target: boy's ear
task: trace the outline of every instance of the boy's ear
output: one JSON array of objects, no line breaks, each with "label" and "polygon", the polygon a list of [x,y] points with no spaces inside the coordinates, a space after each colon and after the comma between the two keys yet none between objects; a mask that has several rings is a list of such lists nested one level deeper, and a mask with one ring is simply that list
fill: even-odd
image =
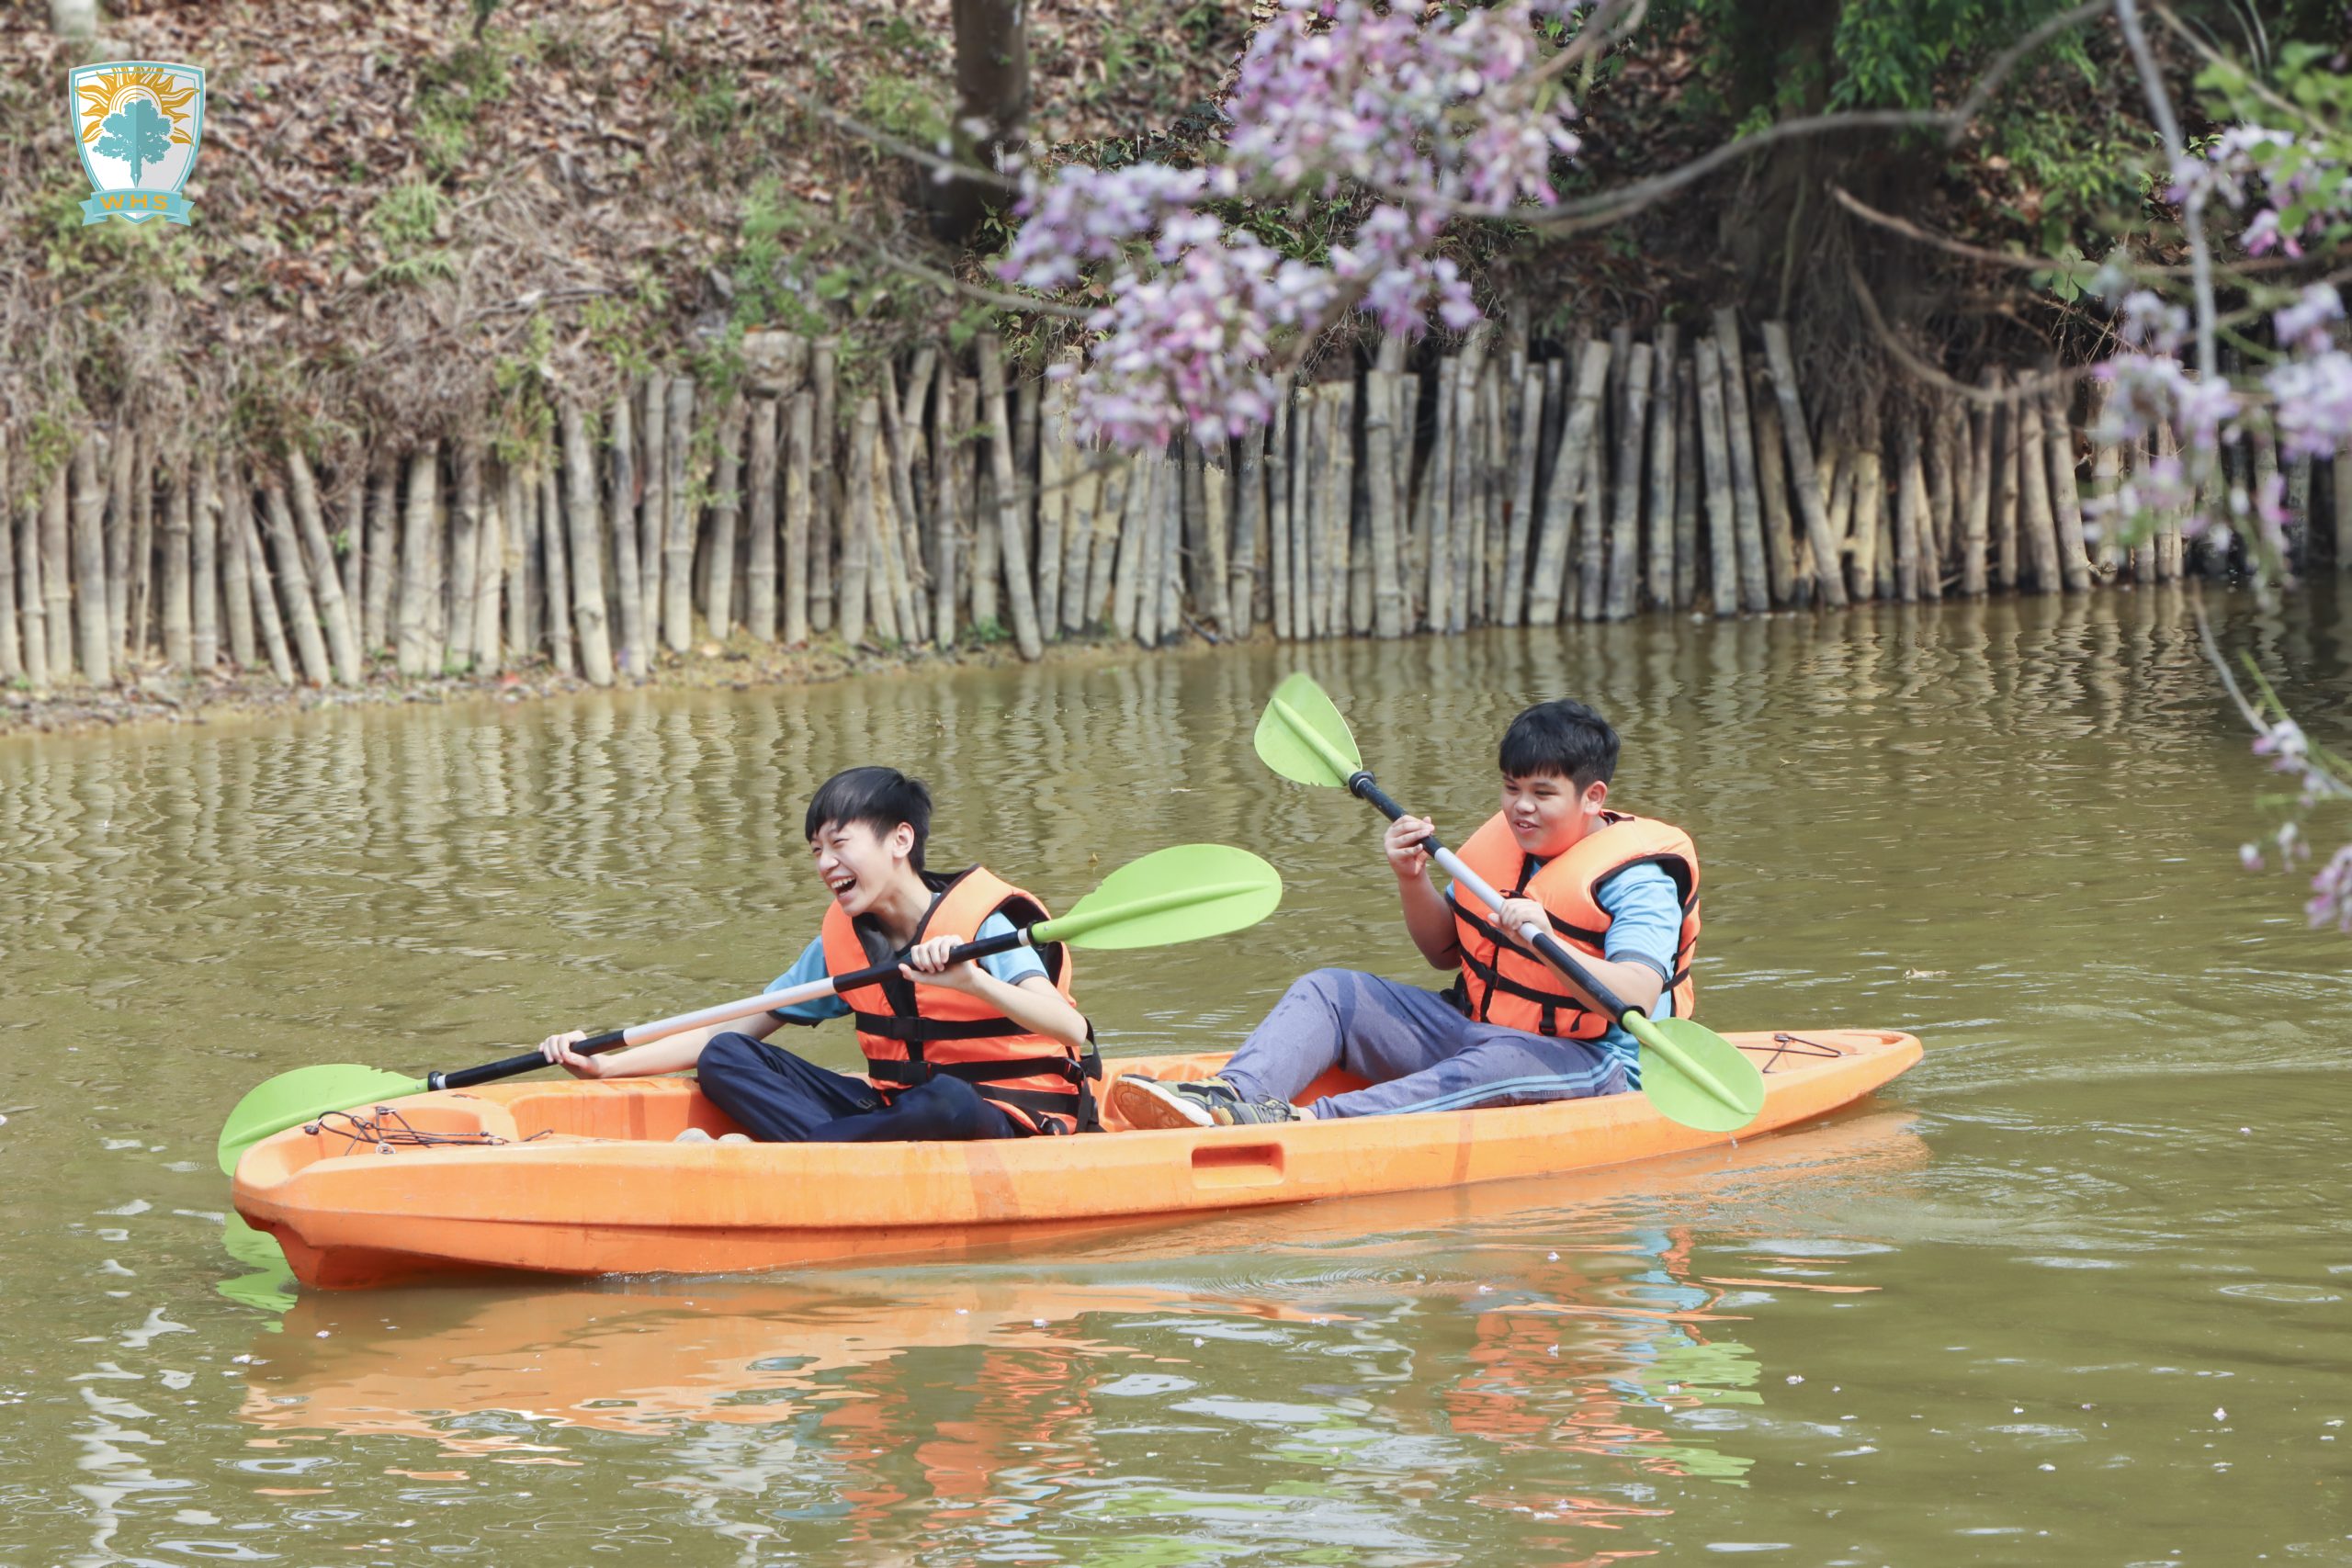
[{"label": "boy's ear", "polygon": [[911,855],[914,840],[914,832],[910,824],[900,822],[893,829],[889,837],[888,843],[893,854],[899,858],[904,859]]},{"label": "boy's ear", "polygon": [[1609,787],[1607,781],[1596,780],[1582,792],[1581,804],[1587,812],[1597,812],[1603,808]]}]

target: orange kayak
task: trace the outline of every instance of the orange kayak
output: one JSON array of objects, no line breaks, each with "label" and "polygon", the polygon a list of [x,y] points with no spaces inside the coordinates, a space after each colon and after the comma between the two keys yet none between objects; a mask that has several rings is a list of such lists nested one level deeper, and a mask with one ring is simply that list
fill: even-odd
[{"label": "orange kayak", "polygon": [[[1698,1149],[1731,1140],[1666,1121],[1638,1094],[1530,1106],[1203,1130],[1138,1131],[1115,1123],[1102,1134],[1001,1142],[840,1145],[675,1144],[688,1126],[723,1134],[732,1126],[686,1077],[608,1081],[533,1081],[423,1094],[277,1134],[250,1148],[235,1169],[234,1205],[249,1223],[277,1238],[299,1280],[313,1287],[358,1289],[436,1275],[522,1270],[570,1275],[736,1272],[1046,1245],[1058,1239],[1264,1206],[1566,1173]],[[1765,1073],[1767,1104],[1744,1138],[1822,1116],[1865,1097],[1920,1058],[1918,1040],[1892,1031],[1731,1034]],[[1216,1055],[1113,1059],[1105,1071],[1190,1079],[1209,1075],[1226,1059]],[[1310,1088],[1302,1101],[1358,1086],[1336,1072]]]}]

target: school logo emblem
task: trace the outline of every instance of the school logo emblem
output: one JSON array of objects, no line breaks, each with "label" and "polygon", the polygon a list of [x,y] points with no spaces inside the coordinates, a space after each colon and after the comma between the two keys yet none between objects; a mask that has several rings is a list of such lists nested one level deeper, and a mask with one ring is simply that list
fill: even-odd
[{"label": "school logo emblem", "polygon": [[96,194],[81,203],[85,227],[114,216],[138,222],[158,216],[181,225],[190,222],[190,204],[181,193],[199,148],[204,107],[204,72],[186,64],[132,62],[86,65],[71,74],[77,147]]}]

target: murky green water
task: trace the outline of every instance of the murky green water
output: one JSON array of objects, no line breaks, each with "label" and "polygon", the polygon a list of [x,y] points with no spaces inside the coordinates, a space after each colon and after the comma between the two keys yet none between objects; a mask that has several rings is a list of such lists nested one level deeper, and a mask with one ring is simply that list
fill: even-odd
[{"label": "murky green water", "polygon": [[[565,1562],[650,1550],[660,1561],[1580,1562],[1731,1553],[1809,1563],[2352,1562],[2352,1248],[2342,1142],[2352,1124],[2352,940],[2303,929],[2301,880],[2236,868],[2266,780],[2200,665],[2181,602],[2146,592],[2072,603],[1864,611],[1849,623],[1666,624],[1312,650],[1303,660],[1341,699],[1390,791],[1463,832],[1488,808],[1494,737],[1534,696],[1586,695],[1626,733],[1618,798],[1691,827],[1710,866],[1703,1015],[1724,1028],[1890,1023],[1926,1038],[1927,1062],[1860,1113],[1736,1152],[1563,1181],[1254,1215],[1020,1261],[712,1280],[281,1298],[223,1251],[212,1141],[227,1107],[264,1076],[311,1061],[462,1066],[567,1024],[612,1024],[744,992],[783,968],[820,907],[797,832],[809,786],[838,765],[889,759],[934,782],[940,864],[972,852],[1065,899],[1141,849],[1214,837],[1261,848],[1287,874],[1285,908],[1249,939],[1086,962],[1084,998],[1113,1052],[1226,1043],[1301,970],[1335,959],[1414,975],[1365,808],[1272,781],[1246,745],[1259,701],[1294,658],[1268,651],[707,697],[629,696],[0,747],[0,1167],[7,1329],[0,1363],[0,1562]],[[2324,725],[2352,682],[2343,602],[2318,594],[2271,618],[2235,604],[2225,626]]]}]

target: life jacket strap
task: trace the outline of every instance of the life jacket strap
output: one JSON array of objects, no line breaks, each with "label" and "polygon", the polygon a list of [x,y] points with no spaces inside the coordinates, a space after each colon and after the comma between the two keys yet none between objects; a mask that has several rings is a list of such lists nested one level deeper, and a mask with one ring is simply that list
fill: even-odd
[{"label": "life jacket strap", "polygon": [[855,1011],[852,1016],[857,1032],[907,1043],[988,1039],[1022,1034],[1029,1032],[1008,1018],[954,1021]]}]

